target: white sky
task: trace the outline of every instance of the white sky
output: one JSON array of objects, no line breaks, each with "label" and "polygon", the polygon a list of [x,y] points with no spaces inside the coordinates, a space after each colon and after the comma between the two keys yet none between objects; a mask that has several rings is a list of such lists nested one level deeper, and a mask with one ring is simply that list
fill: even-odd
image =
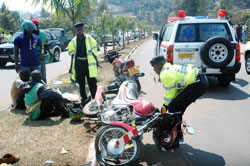
[{"label": "white sky", "polygon": [[9,10],[17,10],[25,12],[28,11],[32,13],[34,13],[36,11],[40,11],[41,9],[41,5],[37,5],[36,8],[34,5],[30,5],[32,4],[32,0],[27,0],[27,3],[26,0],[0,0],[0,6],[1,6],[3,2],[4,2],[6,6],[7,6]]}]

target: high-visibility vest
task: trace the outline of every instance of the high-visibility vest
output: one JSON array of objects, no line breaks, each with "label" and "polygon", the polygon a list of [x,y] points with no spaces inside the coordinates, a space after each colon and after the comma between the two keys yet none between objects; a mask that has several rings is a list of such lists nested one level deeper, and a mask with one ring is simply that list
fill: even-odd
[{"label": "high-visibility vest", "polygon": [[[93,55],[97,56],[97,48],[96,46],[97,42],[89,35],[84,33],[85,37],[86,50],[87,56],[88,66],[89,72],[89,76],[90,78],[97,77],[97,64],[95,59]],[[75,36],[68,45],[68,54],[75,57],[73,59],[72,74],[71,78],[74,82],[76,79],[75,62],[76,57],[77,45],[77,36]]]},{"label": "high-visibility vest", "polygon": [[186,65],[188,66],[177,65],[173,65],[169,63],[165,63],[161,70],[160,75],[160,80],[163,84],[165,91],[164,99],[164,103],[167,107],[171,101],[177,96],[179,91],[183,89],[189,85],[195,82],[198,74],[199,73],[199,69],[195,67],[191,64]]},{"label": "high-visibility vest", "polygon": [[26,108],[26,112],[29,116],[30,118],[34,120],[37,119],[40,114],[41,110],[40,109],[41,102],[38,97],[37,93],[40,87],[44,85],[41,83],[36,83],[29,92],[25,94],[25,98],[24,99]]}]

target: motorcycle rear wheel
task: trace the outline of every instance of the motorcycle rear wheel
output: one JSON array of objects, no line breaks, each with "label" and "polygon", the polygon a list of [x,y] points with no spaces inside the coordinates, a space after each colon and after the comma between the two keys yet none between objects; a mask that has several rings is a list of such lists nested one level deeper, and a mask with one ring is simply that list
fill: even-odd
[{"label": "motorcycle rear wheel", "polygon": [[113,153],[118,153],[116,154],[112,154],[109,147],[110,143],[112,146],[112,141],[114,141],[118,139],[128,132],[125,128],[118,126],[108,125],[100,128],[97,133],[96,136],[95,142],[96,158],[99,164],[103,166],[105,165],[118,166],[129,166],[133,165],[138,161],[141,150],[141,143],[139,139],[139,138],[132,140],[128,143],[125,146],[123,151],[118,152],[115,146],[113,149],[112,147]]},{"label": "motorcycle rear wheel", "polygon": [[89,102],[84,106],[83,110],[83,114],[88,116],[91,117],[97,117],[98,112],[98,108],[97,104],[95,100],[93,100]]}]

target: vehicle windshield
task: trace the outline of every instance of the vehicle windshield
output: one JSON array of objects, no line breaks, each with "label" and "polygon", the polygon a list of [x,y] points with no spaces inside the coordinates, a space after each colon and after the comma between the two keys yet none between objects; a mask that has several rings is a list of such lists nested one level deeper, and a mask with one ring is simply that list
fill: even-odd
[{"label": "vehicle windshield", "polygon": [[23,32],[18,32],[14,34],[8,41],[8,43],[14,43],[15,38],[21,34]]}]

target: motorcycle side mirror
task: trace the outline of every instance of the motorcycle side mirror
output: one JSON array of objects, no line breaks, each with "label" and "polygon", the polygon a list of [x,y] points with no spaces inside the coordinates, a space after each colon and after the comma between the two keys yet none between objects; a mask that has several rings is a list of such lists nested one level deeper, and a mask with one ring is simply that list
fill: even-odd
[{"label": "motorcycle side mirror", "polygon": [[195,131],[194,131],[193,127],[192,127],[188,125],[186,125],[186,130],[188,134],[193,135],[194,135]]}]

